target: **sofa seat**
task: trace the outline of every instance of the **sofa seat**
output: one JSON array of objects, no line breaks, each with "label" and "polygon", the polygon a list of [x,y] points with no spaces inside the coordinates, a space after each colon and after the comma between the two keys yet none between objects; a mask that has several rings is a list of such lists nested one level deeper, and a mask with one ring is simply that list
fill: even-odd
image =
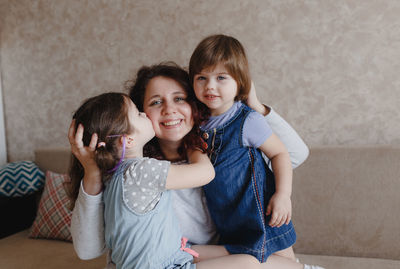
[{"label": "sofa seat", "polygon": [[78,258],[74,251],[72,243],[54,240],[34,239],[28,238],[29,230],[28,229],[2,239],[0,246],[0,268],[9,269],[36,269],[40,268],[75,269],[92,269],[104,268],[106,261],[106,254],[96,259],[85,261]]},{"label": "sofa seat", "polygon": [[323,267],[327,269],[396,269],[400,268],[400,260],[379,259],[371,258],[352,257],[336,256],[312,255],[300,254],[296,254],[297,258],[303,263],[308,264],[316,264]]},{"label": "sofa seat", "polygon": [[[31,239],[28,238],[29,230],[25,230],[3,239],[0,245],[0,268],[14,269],[18,269],[22,268],[26,269],[47,268],[68,269],[72,268],[77,269],[83,268],[90,269],[95,269],[104,268],[106,261],[106,254],[96,259],[85,261],[78,258],[74,252],[72,243],[53,240]],[[297,258],[299,258],[301,262],[309,264],[317,264],[326,268],[337,269],[391,269],[400,268],[400,260],[379,259],[354,257],[330,256],[318,255],[296,254]]]}]

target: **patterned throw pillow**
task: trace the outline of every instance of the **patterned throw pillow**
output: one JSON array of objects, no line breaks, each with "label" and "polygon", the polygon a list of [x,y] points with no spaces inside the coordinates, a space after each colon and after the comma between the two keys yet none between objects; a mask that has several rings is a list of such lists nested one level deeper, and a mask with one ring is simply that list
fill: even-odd
[{"label": "patterned throw pillow", "polygon": [[30,161],[20,161],[6,164],[0,168],[0,195],[10,197],[21,197],[32,193],[39,190],[43,187],[45,178],[44,174],[37,166],[34,162]]},{"label": "patterned throw pillow", "polygon": [[69,229],[70,225],[72,212],[68,208],[69,200],[64,189],[64,185],[70,183],[69,177],[66,175],[58,174],[47,170],[46,175],[45,187],[39,204],[36,218],[31,228],[29,236],[31,238],[42,238],[69,241],[73,241]]}]

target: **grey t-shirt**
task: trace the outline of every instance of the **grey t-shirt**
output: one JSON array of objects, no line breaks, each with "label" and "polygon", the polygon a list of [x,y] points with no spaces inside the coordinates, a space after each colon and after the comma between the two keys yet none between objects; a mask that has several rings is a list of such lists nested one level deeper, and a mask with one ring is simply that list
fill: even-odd
[{"label": "grey t-shirt", "polygon": [[141,158],[134,162],[126,169],[124,176],[124,183],[123,190],[124,200],[129,209],[136,213],[143,214],[152,210],[157,204],[161,198],[162,192],[166,190],[166,180],[170,165],[170,161],[162,161],[150,158]]}]

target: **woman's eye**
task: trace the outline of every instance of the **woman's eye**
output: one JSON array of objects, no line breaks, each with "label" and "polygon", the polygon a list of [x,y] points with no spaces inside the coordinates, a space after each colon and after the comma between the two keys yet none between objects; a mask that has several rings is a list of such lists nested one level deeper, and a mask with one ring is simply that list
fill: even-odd
[{"label": "woman's eye", "polygon": [[151,106],[152,106],[156,105],[161,104],[161,100],[155,100],[151,102],[150,105]]},{"label": "woman's eye", "polygon": [[177,97],[174,99],[178,102],[182,102],[186,101],[186,98],[184,97]]}]

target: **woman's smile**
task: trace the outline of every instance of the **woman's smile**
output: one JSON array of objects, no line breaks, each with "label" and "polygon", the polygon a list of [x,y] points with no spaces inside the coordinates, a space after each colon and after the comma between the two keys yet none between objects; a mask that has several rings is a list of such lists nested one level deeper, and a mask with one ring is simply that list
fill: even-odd
[{"label": "woman's smile", "polygon": [[163,125],[169,128],[176,127],[178,127],[182,121],[183,120],[169,120],[171,121],[167,121],[160,123]]}]

